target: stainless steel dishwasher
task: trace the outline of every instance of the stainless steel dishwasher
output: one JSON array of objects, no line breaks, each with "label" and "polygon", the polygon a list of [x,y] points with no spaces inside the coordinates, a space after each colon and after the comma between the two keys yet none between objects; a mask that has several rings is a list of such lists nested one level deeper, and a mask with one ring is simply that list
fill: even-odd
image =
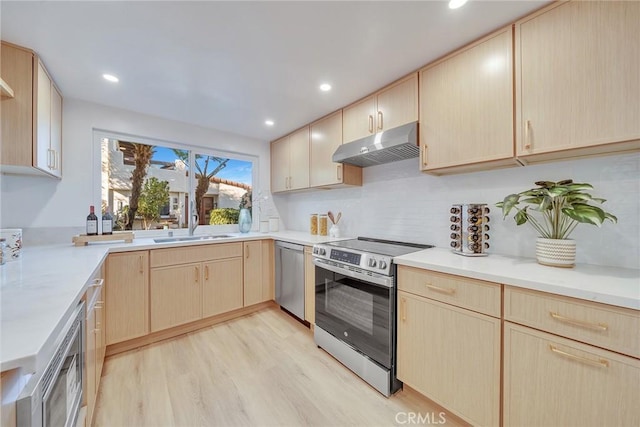
[{"label": "stainless steel dishwasher", "polygon": [[282,307],[302,320],[304,320],[304,303],[305,299],[304,292],[304,246],[281,241],[275,241],[275,251],[276,287],[275,292],[276,302]]}]

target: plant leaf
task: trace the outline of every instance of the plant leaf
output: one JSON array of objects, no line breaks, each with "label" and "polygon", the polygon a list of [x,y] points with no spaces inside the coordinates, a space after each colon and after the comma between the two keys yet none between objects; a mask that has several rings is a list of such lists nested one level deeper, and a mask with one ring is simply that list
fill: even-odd
[{"label": "plant leaf", "polygon": [[545,188],[550,188],[555,186],[556,184],[555,182],[547,181],[537,181],[536,180],[535,185]]},{"label": "plant leaf", "polygon": [[612,214],[608,213],[605,212],[605,218],[608,219],[614,223],[617,223],[617,217]]},{"label": "plant leaf", "polygon": [[571,207],[563,207],[562,212],[576,221],[582,223],[587,223],[595,225],[599,227],[604,221],[606,216],[604,211],[597,207],[586,204],[576,203]]},{"label": "plant leaf", "polygon": [[593,186],[587,183],[575,183],[567,185],[567,188],[571,191],[593,190]]},{"label": "plant leaf", "polygon": [[517,194],[511,194],[507,196],[506,196],[501,204],[503,215],[503,217],[506,217],[513,208],[518,204],[520,196]]},{"label": "plant leaf", "polygon": [[523,224],[527,222],[528,218],[527,210],[527,206],[517,212],[514,217],[515,222],[518,226]]}]

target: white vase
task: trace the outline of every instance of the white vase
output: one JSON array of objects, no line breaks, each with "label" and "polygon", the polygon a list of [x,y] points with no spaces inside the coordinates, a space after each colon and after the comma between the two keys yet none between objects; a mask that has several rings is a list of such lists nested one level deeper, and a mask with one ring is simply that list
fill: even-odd
[{"label": "white vase", "polygon": [[551,239],[538,237],[536,244],[536,255],[538,263],[544,265],[558,267],[571,268],[575,266],[576,242],[572,239]]},{"label": "white vase", "polygon": [[340,236],[340,230],[338,225],[336,224],[334,224],[330,227],[329,232],[329,236],[333,238],[339,238]]}]

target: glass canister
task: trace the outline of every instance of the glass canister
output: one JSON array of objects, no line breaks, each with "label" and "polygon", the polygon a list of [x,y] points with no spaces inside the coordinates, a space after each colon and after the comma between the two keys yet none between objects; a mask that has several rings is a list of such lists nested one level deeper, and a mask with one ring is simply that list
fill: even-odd
[{"label": "glass canister", "polygon": [[310,234],[313,235],[317,235],[318,233],[318,214],[314,214],[316,213],[310,215]]},{"label": "glass canister", "polygon": [[323,236],[327,236],[328,234],[328,218],[327,214],[320,214],[318,219],[318,223],[319,235]]}]

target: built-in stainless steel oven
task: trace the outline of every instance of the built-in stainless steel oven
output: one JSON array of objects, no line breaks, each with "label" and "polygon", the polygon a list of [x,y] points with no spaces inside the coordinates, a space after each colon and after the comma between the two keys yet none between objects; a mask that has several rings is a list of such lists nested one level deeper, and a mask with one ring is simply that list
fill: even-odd
[{"label": "built-in stainless steel oven", "polygon": [[427,248],[432,246],[411,244],[374,239],[360,238],[315,245],[313,249],[315,272],[315,322],[314,337],[317,345],[327,351],[387,397],[400,389],[402,384],[396,377],[396,268],[392,257]]},{"label": "built-in stainless steel oven", "polygon": [[83,364],[84,309],[85,305],[83,301],[77,307],[54,344],[56,349],[45,370],[32,376],[17,402],[17,425],[21,427],[68,427],[75,426],[82,401]]}]

